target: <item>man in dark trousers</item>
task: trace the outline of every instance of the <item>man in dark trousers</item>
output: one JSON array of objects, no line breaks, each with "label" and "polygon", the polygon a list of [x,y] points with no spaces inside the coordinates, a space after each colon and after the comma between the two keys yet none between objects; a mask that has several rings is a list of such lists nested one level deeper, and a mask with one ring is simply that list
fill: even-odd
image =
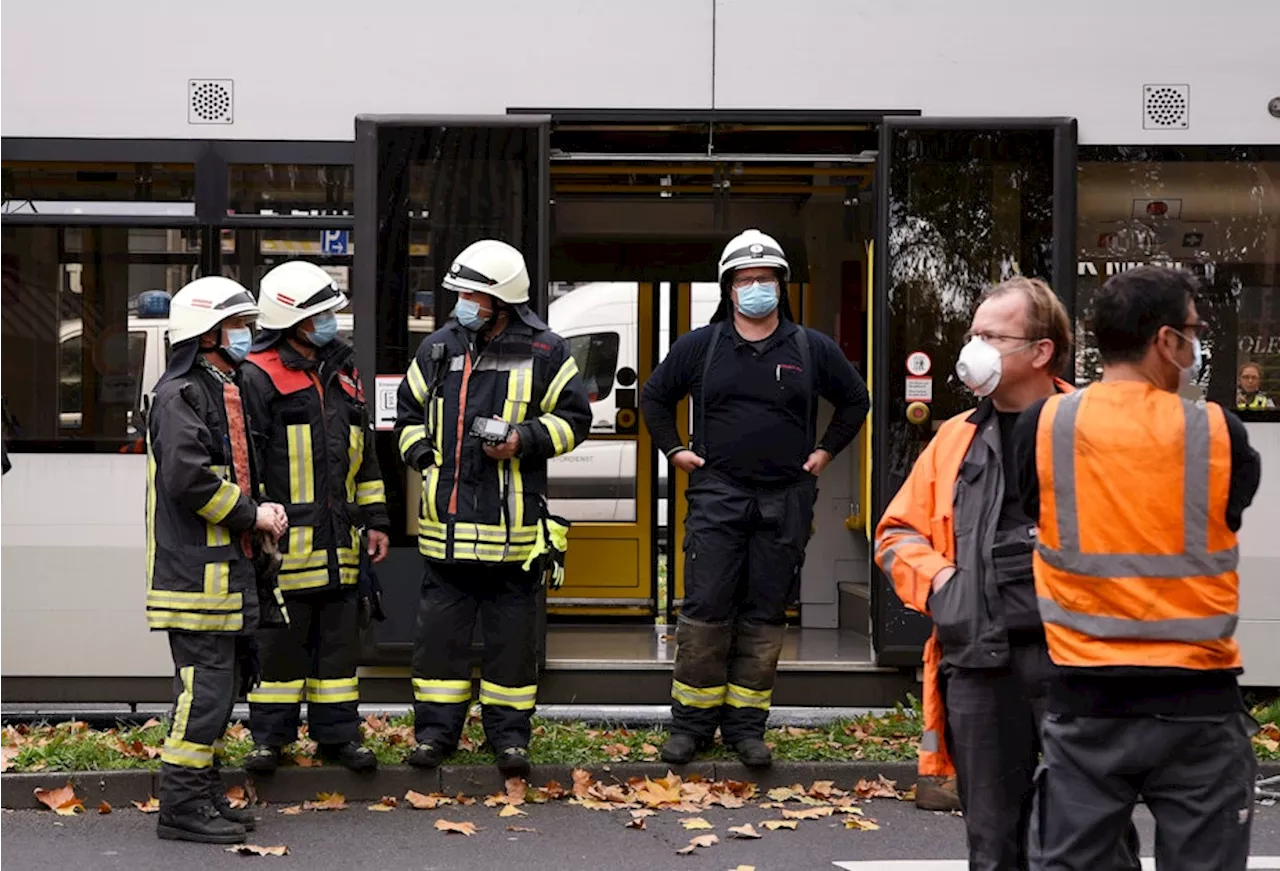
[{"label": "man in dark trousers", "polygon": [[[785,627],[785,610],[794,596],[813,517],[818,475],[856,436],[870,407],[865,384],[834,342],[824,334],[794,324],[786,292],[790,268],[778,242],[754,228],[728,242],[718,263],[722,300],[709,325],[678,339],[644,386],[641,409],[654,441],[675,467],[690,474],[687,496],[685,598],[679,617],[672,691],[673,733],[661,751],[664,761],[682,765],[713,741],[717,727],[745,764],[761,767],[771,764],[771,753],[763,739]],[[687,395],[694,396],[695,444],[681,445],[675,423],[676,406]],[[825,436],[814,445],[819,395],[835,405],[835,414]]]}]

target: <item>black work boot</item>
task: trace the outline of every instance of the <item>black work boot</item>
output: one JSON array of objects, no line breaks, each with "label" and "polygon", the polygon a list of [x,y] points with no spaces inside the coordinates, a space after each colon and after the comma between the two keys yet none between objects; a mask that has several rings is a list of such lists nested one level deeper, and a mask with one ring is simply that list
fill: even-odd
[{"label": "black work boot", "polygon": [[244,826],[223,817],[213,803],[207,801],[177,812],[166,812],[162,804],[158,817],[157,834],[160,839],[189,841],[202,843],[231,844],[244,842],[247,832]]},{"label": "black work boot", "polygon": [[661,759],[670,764],[682,765],[691,762],[698,749],[698,741],[690,734],[678,732],[672,734],[664,744],[661,750]]},{"label": "black work boot", "polygon": [[772,763],[772,752],[762,739],[756,738],[745,738],[735,743],[734,748],[740,759],[746,766],[762,768],[769,767]]},{"label": "black work boot", "polygon": [[242,767],[247,771],[260,774],[271,774],[277,769],[280,759],[280,748],[262,744],[256,744],[246,756]]},{"label": "black work boot", "polygon": [[240,808],[233,808],[225,793],[225,785],[218,773],[214,770],[210,779],[209,796],[214,806],[223,818],[242,825],[248,833],[256,828],[256,819],[250,807]]},{"label": "black work boot", "polygon": [[415,767],[425,769],[434,769],[440,766],[448,754],[444,748],[437,744],[427,743],[419,743],[409,755],[407,759],[408,764]]},{"label": "black work boot", "polygon": [[531,772],[531,764],[529,760],[527,748],[518,746],[505,747],[497,753],[497,766],[501,774],[506,778],[518,777],[527,778]]},{"label": "black work boot", "polygon": [[330,745],[320,745],[321,756],[327,761],[334,761],[354,772],[368,772],[376,769],[378,763],[375,755],[371,749],[353,741],[344,744]]}]

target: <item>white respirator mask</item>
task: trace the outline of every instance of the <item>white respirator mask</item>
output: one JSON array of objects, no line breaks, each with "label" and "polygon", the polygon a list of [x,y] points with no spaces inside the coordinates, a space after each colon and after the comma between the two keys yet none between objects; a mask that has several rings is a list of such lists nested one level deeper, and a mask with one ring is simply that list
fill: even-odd
[{"label": "white respirator mask", "polygon": [[956,373],[967,388],[980,398],[988,396],[998,387],[1002,372],[1002,353],[980,337],[975,336],[961,350],[955,368]]}]

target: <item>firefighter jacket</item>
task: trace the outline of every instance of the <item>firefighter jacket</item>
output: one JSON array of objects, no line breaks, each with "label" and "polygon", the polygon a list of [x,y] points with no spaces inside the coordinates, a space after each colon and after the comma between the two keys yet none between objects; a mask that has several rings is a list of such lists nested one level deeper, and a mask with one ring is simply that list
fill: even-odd
[{"label": "firefighter jacket", "polygon": [[1142,382],[1097,383],[1075,394],[1049,398],[1039,416],[1035,447],[1040,492],[1039,537],[1035,558],[1036,589],[1052,660],[1063,667],[1134,666],[1210,670],[1238,669],[1242,662],[1233,634],[1238,620],[1237,538],[1226,520],[1232,473],[1232,446],[1225,414],[1216,402],[1200,405]]},{"label": "firefighter jacket", "polygon": [[280,547],[283,559],[278,580],[280,591],[291,594],[329,589],[356,589],[358,583],[361,527],[387,531],[390,526],[370,416],[357,372],[351,364],[352,347],[338,340],[320,349],[313,361],[282,340],[266,349],[251,353],[242,369],[246,397],[263,460],[263,491],[266,500],[284,505],[290,528]]},{"label": "firefighter jacket", "polygon": [[[409,466],[423,473],[419,528],[419,549],[427,559],[451,562],[525,562],[535,549],[545,505],[548,459],[572,451],[590,432],[590,410],[587,394],[566,342],[528,312],[523,319],[512,318],[501,334],[477,348],[475,336],[452,321],[423,341],[399,389],[396,430],[400,454]],[[475,418],[496,416],[513,425],[519,436],[519,454],[509,461],[495,461],[484,454],[482,441],[470,433]]]},{"label": "firefighter jacket", "polygon": [[[248,495],[254,492],[256,465],[238,388],[196,363],[186,373],[166,374],[157,387],[147,422],[146,566],[148,623],[151,629],[246,634],[257,629],[259,609],[255,570],[247,542],[256,522],[258,504]],[[249,482],[243,482],[236,467],[248,468]],[[228,423],[233,417],[243,422],[236,428]]]}]

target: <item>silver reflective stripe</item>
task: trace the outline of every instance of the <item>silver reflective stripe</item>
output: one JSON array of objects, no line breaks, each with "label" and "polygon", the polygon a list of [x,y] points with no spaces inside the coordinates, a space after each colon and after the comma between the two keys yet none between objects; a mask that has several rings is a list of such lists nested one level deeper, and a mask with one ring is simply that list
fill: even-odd
[{"label": "silver reflective stripe", "polygon": [[939,752],[939,739],[936,730],[925,730],[922,734],[920,744],[920,750],[924,752],[935,753]]},{"label": "silver reflective stripe", "polygon": [[[897,547],[903,543],[919,544],[932,548],[932,543],[926,537],[915,530],[907,527],[891,527],[885,529],[877,543],[878,551],[880,555],[882,570],[887,576],[892,577],[893,567],[897,559]],[[887,542],[887,538],[891,535],[899,536],[891,546]]]},{"label": "silver reflective stripe", "polygon": [[[493,357],[482,357],[479,361],[473,364],[472,371],[482,371],[531,372],[533,368],[533,358]],[[459,372],[464,369],[464,358],[461,354],[450,359],[450,371]]]},{"label": "silver reflective stripe", "polygon": [[1187,642],[1192,643],[1228,639],[1233,636],[1238,620],[1238,614],[1219,615],[1210,617],[1155,620],[1141,619],[1137,620],[1093,615],[1067,610],[1054,600],[1046,597],[1038,597],[1040,614],[1045,623],[1059,625],[1094,638],[1124,640],[1124,639]]},{"label": "silver reflective stripe", "polygon": [[1184,480],[1184,544],[1182,554],[1095,554],[1081,553],[1075,468],[1076,421],[1080,403],[1087,389],[1061,397],[1052,426],[1051,443],[1059,548],[1051,548],[1042,541],[1037,544],[1039,555],[1051,567],[1074,574],[1095,577],[1181,578],[1221,574],[1235,570],[1238,565],[1238,547],[1211,553],[1208,549],[1210,486],[1210,430],[1207,410],[1182,399],[1185,425]]}]

